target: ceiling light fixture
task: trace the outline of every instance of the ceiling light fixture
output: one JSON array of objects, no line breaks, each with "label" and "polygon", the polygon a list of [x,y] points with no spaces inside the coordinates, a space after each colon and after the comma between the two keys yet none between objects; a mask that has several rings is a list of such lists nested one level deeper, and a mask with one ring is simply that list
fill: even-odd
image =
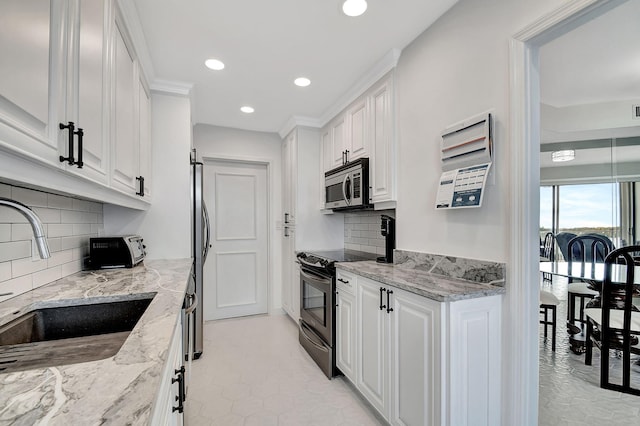
[{"label": "ceiling light fixture", "polygon": [[225,67],[224,63],[219,60],[215,59],[209,59],[205,61],[205,65],[209,68],[213,70],[221,70],[225,68]]},{"label": "ceiling light fixture", "polygon": [[244,113],[245,113],[249,114],[254,112],[255,111],[254,108],[253,108],[249,106],[243,106],[239,109]]},{"label": "ceiling light fixture", "polygon": [[555,151],[551,154],[553,163],[554,162],[564,162],[574,160],[575,156],[575,151],[573,150],[561,150],[559,151]]},{"label": "ceiling light fixture", "polygon": [[311,81],[307,78],[303,77],[299,77],[294,80],[294,84],[300,87],[306,87],[310,85],[311,83]]},{"label": "ceiling light fixture", "polygon": [[342,6],[342,9],[345,15],[352,17],[356,17],[362,15],[367,9],[367,4],[366,0],[345,0]]}]

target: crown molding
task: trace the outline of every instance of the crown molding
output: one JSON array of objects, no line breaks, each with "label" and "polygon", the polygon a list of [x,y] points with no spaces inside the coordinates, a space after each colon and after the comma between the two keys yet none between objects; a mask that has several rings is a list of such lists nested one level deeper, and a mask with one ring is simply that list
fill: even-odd
[{"label": "crown molding", "polygon": [[174,81],[165,80],[159,79],[155,79],[150,85],[151,91],[155,93],[176,95],[179,96],[191,97],[194,84],[189,83]]},{"label": "crown molding", "polygon": [[291,116],[278,132],[282,139],[293,130],[296,126],[302,126],[316,128],[321,128],[337,115],[385,75],[396,67],[401,54],[401,49],[393,48],[386,54],[344,94],[319,117],[295,116]]}]

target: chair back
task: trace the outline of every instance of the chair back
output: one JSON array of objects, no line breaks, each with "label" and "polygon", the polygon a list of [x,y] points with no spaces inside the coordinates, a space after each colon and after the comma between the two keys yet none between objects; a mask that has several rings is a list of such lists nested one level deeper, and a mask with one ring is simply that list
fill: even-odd
[{"label": "chair back", "polygon": [[578,235],[572,233],[566,232],[559,232],[555,237],[558,246],[565,261],[569,261],[568,250],[568,245],[569,241]]},{"label": "chair back", "polygon": [[546,259],[550,261],[554,261],[555,259],[554,253],[555,239],[553,233],[548,232],[545,236],[543,243],[542,251],[541,256]]},{"label": "chair back", "polygon": [[587,263],[591,263],[591,276],[593,277],[595,273],[595,264],[604,262],[605,258],[612,249],[610,240],[601,236],[593,234],[587,234],[574,237],[568,243],[568,260],[569,271],[572,271],[573,262],[579,262],[581,265],[581,276],[585,276],[585,268]]},{"label": "chair back", "polygon": [[[607,354],[611,343],[612,332],[621,332],[622,336],[623,366],[623,387],[629,388],[631,343],[632,335],[637,336],[640,332],[632,329],[632,312],[636,309],[633,305],[633,297],[635,289],[635,264],[632,253],[640,253],[640,245],[621,247],[613,251],[605,258],[605,272],[602,290],[602,311],[601,336],[602,352]],[[619,309],[623,309],[622,329],[612,329],[610,325],[611,310]],[[619,274],[613,273],[614,267]]]}]

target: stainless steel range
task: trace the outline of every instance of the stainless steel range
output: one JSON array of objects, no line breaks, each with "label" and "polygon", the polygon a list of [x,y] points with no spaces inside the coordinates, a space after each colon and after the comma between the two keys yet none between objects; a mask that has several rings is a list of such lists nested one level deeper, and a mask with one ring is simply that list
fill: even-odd
[{"label": "stainless steel range", "polygon": [[368,260],[376,260],[376,254],[347,250],[303,252],[297,254],[300,267],[300,312],[299,339],[300,343],[315,361],[329,379],[339,373],[335,365],[335,263]]}]

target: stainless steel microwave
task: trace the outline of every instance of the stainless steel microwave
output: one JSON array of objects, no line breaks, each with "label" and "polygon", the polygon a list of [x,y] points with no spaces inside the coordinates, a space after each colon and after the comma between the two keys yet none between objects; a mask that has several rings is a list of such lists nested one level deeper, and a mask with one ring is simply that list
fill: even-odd
[{"label": "stainless steel microwave", "polygon": [[335,210],[358,209],[367,208],[371,207],[369,200],[369,162],[368,158],[362,158],[334,169],[325,173],[325,208]]}]

